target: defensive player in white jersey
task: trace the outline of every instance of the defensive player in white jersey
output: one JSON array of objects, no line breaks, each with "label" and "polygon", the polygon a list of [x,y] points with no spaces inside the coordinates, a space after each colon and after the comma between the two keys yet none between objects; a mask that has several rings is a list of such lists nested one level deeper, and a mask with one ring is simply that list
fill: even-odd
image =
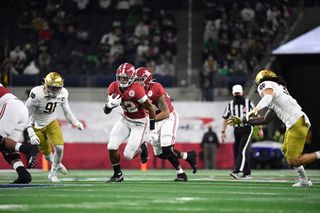
[{"label": "defensive player in white jersey", "polygon": [[19,143],[22,136],[22,132],[26,129],[27,125],[28,117],[28,111],[23,102],[13,95],[9,89],[5,87],[0,83],[0,149],[6,161],[11,164],[18,174],[18,178],[11,183],[18,184],[25,184],[30,183],[32,179],[30,173],[26,169],[23,164],[21,160],[19,152],[23,152],[27,155],[29,167],[34,167],[36,156],[37,158],[39,139],[35,134],[32,128],[27,129],[30,139],[30,141],[33,145],[25,143]]},{"label": "defensive player in white jersey", "polygon": [[[50,72],[44,79],[44,84],[34,87],[30,92],[29,98],[26,102],[26,105],[29,111],[29,119],[33,128],[40,140],[40,149],[44,155],[47,161],[51,162],[51,169],[47,178],[53,182],[60,182],[56,172],[59,172],[64,175],[68,172],[61,162],[63,157],[64,143],[63,135],[56,116],[56,109],[59,105],[62,107],[65,117],[72,125],[76,126],[79,130],[83,130],[83,124],[78,120],[75,117],[71,111],[68,102],[68,93],[67,89],[63,87],[64,83],[63,84],[64,79],[56,72]],[[51,148],[51,147],[51,143],[54,148],[54,155]]]},{"label": "defensive player in white jersey", "polygon": [[[242,122],[254,125],[261,125],[269,123],[275,115],[285,124],[286,130],[282,150],[290,166],[294,167],[297,172],[299,177],[299,181],[293,185],[293,187],[312,186],[312,182],[306,175],[303,165],[310,163],[320,158],[320,151],[310,153],[302,154],[308,132],[311,125],[307,115],[302,111],[301,107],[293,97],[289,93],[286,87],[286,83],[281,76],[277,76],[272,70],[264,69],[258,73],[255,79],[255,83],[257,86],[257,90],[262,99],[259,102],[249,114],[247,119],[242,119],[233,117],[229,119],[228,124],[233,125]],[[265,108],[266,106],[268,110],[264,116],[260,118],[256,117],[251,117],[257,115],[260,110]]]}]

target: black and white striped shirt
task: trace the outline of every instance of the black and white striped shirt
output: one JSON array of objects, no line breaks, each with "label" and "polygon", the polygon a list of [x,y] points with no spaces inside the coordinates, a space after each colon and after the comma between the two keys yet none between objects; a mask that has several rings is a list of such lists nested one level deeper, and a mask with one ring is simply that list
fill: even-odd
[{"label": "black and white striped shirt", "polygon": [[225,119],[227,119],[232,116],[236,116],[242,118],[246,117],[248,112],[252,110],[255,106],[252,100],[250,100],[247,98],[242,97],[238,96],[238,97],[236,96],[233,100],[229,102],[226,108],[222,117]]}]

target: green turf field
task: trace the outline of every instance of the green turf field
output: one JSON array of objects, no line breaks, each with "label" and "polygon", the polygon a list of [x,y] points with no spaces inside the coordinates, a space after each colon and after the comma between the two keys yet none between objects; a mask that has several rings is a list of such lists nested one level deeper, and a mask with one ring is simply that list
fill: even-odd
[{"label": "green turf field", "polygon": [[124,212],[131,213],[164,213],[187,212],[197,213],[206,212],[266,213],[276,212],[283,213],[297,213],[320,212],[320,170],[307,170],[308,174],[314,183],[314,187],[302,188],[291,188],[297,176],[293,170],[253,170],[253,180],[234,180],[228,176],[228,170],[199,170],[197,174],[192,174],[190,170],[186,170],[189,178],[189,182],[173,182],[175,175],[174,170],[149,170],[144,172],[136,170],[123,170],[125,175],[125,181],[121,183],[105,183],[106,179],[111,175],[113,171],[93,170],[72,170],[65,176],[61,177],[62,182],[58,184],[49,183],[46,172],[38,170],[31,170],[33,181],[29,187],[18,188],[14,187],[6,188],[9,181],[16,178],[15,172],[10,170],[0,170],[0,212],[19,212],[46,213],[53,212],[57,213],[72,212],[111,212],[120,213]]}]

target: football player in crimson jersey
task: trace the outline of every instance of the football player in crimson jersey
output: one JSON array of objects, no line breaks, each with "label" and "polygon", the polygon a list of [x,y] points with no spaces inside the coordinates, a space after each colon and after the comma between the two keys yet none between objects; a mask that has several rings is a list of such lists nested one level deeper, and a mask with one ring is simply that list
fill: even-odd
[{"label": "football player in crimson jersey", "polygon": [[5,87],[0,83],[0,149],[6,161],[11,164],[18,174],[18,178],[11,183],[18,184],[25,184],[30,183],[32,179],[30,173],[26,169],[23,164],[21,160],[19,152],[27,153],[29,166],[34,166],[35,162],[37,156],[38,150],[37,144],[38,140],[32,128],[28,128],[28,133],[30,138],[30,142],[35,144],[19,143],[18,142],[22,136],[23,131],[27,128],[28,115],[28,111],[23,102],[13,95],[9,89]]},{"label": "football player in crimson jersey", "polygon": [[155,155],[159,158],[168,160],[176,170],[177,174],[175,181],[187,181],[187,176],[181,167],[179,162],[179,158],[186,160],[191,166],[193,170],[193,174],[197,172],[196,157],[196,151],[182,152],[174,149],[176,134],[179,123],[179,117],[177,112],[175,111],[170,98],[161,84],[157,82],[153,82],[153,77],[151,72],[149,68],[141,67],[136,70],[137,72],[137,76],[136,81],[140,83],[145,89],[148,97],[152,102],[158,110],[155,118],[156,124],[155,131],[156,129],[156,135],[151,135],[151,141]]},{"label": "football player in crimson jersey", "polygon": [[143,87],[138,83],[134,82],[136,75],[135,67],[129,63],[124,63],[119,66],[116,75],[116,80],[109,85],[107,93],[108,99],[103,111],[108,115],[112,110],[120,104],[123,110],[123,113],[113,127],[110,133],[110,138],[107,147],[109,151],[109,156],[114,172],[113,176],[106,182],[120,182],[124,180],[120,165],[120,156],[118,152],[119,146],[125,141],[128,141],[123,154],[125,158],[129,160],[141,155],[141,159],[146,158],[147,154],[147,150],[141,148],[144,146],[140,146],[144,143],[144,136],[148,130],[148,119],[150,122],[150,131],[154,131],[155,121],[154,122],[155,112],[150,101],[147,96]]}]

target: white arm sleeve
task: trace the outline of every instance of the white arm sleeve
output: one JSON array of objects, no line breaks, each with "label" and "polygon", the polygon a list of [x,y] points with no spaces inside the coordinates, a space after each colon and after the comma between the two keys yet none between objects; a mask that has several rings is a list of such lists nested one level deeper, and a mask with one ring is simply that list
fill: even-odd
[{"label": "white arm sleeve", "polygon": [[27,126],[32,126],[33,122],[33,115],[35,110],[37,106],[36,101],[30,97],[29,97],[26,102],[25,104],[28,110],[29,115],[28,120]]},{"label": "white arm sleeve", "polygon": [[269,94],[268,94],[264,96],[259,102],[256,107],[259,109],[259,110],[264,108],[268,106],[271,102],[273,98],[273,96]]},{"label": "white arm sleeve", "polygon": [[73,125],[77,125],[79,121],[77,120],[71,111],[70,107],[68,103],[68,100],[64,100],[66,101],[61,105],[65,116],[66,118],[69,122],[70,123]]}]

